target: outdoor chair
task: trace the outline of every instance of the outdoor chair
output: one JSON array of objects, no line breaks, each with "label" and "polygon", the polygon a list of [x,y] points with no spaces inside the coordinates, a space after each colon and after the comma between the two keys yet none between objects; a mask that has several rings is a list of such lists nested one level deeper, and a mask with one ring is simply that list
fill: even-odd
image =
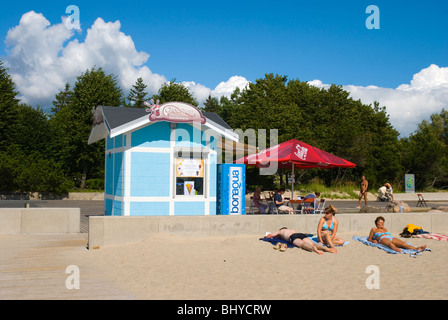
[{"label": "outdoor chair", "polygon": [[253,199],[252,195],[250,198],[249,214],[258,214],[260,213],[258,209],[255,205]]},{"label": "outdoor chair", "polygon": [[314,202],[315,204],[315,198],[305,198],[307,199],[303,199],[301,204],[302,206],[301,213],[303,214],[307,214],[314,213],[315,211]]},{"label": "outdoor chair", "polygon": [[424,199],[422,195],[423,194],[417,194],[418,198],[417,207],[421,206],[422,208],[423,206],[427,207],[426,201]]},{"label": "outdoor chair", "polygon": [[278,210],[275,204],[273,203],[275,202],[269,202],[268,207],[268,214],[276,214],[274,215],[281,214],[288,214],[288,212],[284,211],[282,211]]},{"label": "outdoor chair", "polygon": [[316,214],[319,214],[323,213],[323,212],[325,208],[326,199],[320,199],[317,209],[315,211]]}]

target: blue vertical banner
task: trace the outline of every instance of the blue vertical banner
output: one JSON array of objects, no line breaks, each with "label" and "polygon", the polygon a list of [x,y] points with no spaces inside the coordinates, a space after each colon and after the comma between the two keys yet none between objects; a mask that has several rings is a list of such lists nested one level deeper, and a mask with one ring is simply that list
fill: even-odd
[{"label": "blue vertical banner", "polygon": [[217,214],[222,215],[245,215],[245,191],[246,169],[244,164],[218,164],[218,185]]},{"label": "blue vertical banner", "polygon": [[415,193],[415,178],[414,174],[405,174],[405,192],[408,193]]}]

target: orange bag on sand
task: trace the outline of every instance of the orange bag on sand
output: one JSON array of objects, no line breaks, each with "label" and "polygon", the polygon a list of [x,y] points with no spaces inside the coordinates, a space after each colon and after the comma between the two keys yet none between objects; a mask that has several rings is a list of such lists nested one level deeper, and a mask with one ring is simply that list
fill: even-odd
[{"label": "orange bag on sand", "polygon": [[411,232],[411,234],[415,232],[413,231],[416,229],[422,229],[422,227],[416,226],[412,224],[408,224],[406,227],[410,234]]}]

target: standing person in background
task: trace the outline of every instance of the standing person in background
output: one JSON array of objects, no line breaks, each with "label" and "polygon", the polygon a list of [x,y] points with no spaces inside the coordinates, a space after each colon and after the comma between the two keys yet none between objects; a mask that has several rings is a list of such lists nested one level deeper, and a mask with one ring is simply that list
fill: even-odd
[{"label": "standing person in background", "polygon": [[368,181],[367,181],[365,176],[363,174],[362,179],[360,185],[360,190],[358,207],[356,208],[360,209],[361,208],[361,204],[362,198],[363,196],[365,201],[365,206],[367,206],[367,197]]}]

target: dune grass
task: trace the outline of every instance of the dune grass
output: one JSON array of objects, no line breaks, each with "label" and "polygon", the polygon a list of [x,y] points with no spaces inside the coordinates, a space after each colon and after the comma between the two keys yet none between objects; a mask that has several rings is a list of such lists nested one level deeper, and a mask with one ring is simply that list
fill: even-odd
[{"label": "dune grass", "polygon": [[321,198],[336,199],[358,199],[359,194],[356,190],[359,188],[353,183],[349,183],[338,185],[328,187],[321,183],[317,182],[312,182],[305,184],[299,184],[294,186],[295,194],[298,193],[303,196],[312,193],[319,192],[321,197]]}]

